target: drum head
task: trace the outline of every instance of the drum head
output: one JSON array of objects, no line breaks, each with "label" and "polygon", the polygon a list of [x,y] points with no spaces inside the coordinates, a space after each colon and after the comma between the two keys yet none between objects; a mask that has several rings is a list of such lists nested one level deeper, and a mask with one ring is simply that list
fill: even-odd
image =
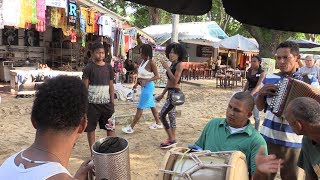
[{"label": "drum head", "polygon": [[[160,170],[160,179],[167,180],[182,180],[187,179],[176,174],[189,171],[188,172],[192,169],[194,170],[192,173],[188,173],[192,180],[206,180],[210,179],[223,180],[235,180],[240,178],[245,180],[249,180],[248,174],[248,170],[245,156],[241,151],[223,152],[197,154],[197,158],[201,161],[203,165],[213,165],[216,167],[202,167],[198,166],[196,161],[190,157],[183,155],[179,155],[175,154],[176,152],[181,153],[185,153],[190,149],[181,147],[177,147],[172,149],[165,154],[164,160],[161,167],[162,170],[167,170],[175,172],[173,173],[168,173]],[[227,168],[227,165],[232,166]]]}]

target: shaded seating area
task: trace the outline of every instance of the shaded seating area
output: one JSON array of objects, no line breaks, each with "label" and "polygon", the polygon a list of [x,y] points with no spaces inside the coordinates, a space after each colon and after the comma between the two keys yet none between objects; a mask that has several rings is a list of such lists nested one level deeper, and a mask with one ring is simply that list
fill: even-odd
[{"label": "shaded seating area", "polygon": [[214,70],[209,68],[206,62],[184,62],[184,69],[182,75],[182,79],[187,80],[205,79],[209,79],[213,78],[214,74],[213,73]]},{"label": "shaded seating area", "polygon": [[224,69],[221,69],[217,76],[216,81],[216,87],[219,88],[231,88],[231,89],[239,87],[243,88],[243,87],[245,83],[245,71],[243,70],[231,69],[222,68]]}]

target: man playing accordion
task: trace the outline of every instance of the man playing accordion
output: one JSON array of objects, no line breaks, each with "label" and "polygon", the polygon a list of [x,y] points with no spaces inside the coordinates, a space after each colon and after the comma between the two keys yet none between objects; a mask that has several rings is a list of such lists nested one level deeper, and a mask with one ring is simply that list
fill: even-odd
[{"label": "man playing accordion", "polygon": [[[299,46],[293,42],[287,41],[278,45],[276,52],[276,62],[277,66],[280,70],[280,72],[276,74],[267,74],[263,82],[263,86],[260,90],[256,100],[257,107],[260,111],[264,109],[266,113],[264,121],[261,130],[261,134],[265,139],[267,143],[269,153],[276,155],[277,158],[280,158],[284,160],[283,166],[280,170],[281,179],[286,180],[297,179],[298,169],[297,164],[299,155],[301,148],[302,137],[294,133],[287,120],[277,116],[272,112],[271,103],[272,97],[276,95],[277,88],[276,84],[282,81],[283,78],[288,77],[297,78],[295,79],[303,80],[303,77],[299,75],[297,70],[298,62],[300,58],[299,51]],[[319,88],[319,84],[316,78],[311,77],[308,83]],[[271,179],[274,179],[276,173],[271,175]]]}]

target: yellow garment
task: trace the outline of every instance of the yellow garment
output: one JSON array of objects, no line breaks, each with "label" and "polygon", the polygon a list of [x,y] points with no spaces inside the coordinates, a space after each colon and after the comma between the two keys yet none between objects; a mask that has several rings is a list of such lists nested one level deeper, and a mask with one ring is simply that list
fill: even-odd
[{"label": "yellow garment", "polygon": [[94,10],[92,9],[90,9],[87,11],[88,15],[87,13],[86,24],[86,32],[89,33],[94,33],[94,22],[95,24],[94,19]]},{"label": "yellow garment", "polygon": [[31,23],[32,17],[32,0],[20,0],[21,7],[20,8],[20,17],[18,25],[19,28],[25,28],[25,24],[27,23]]},{"label": "yellow garment", "polygon": [[54,7],[50,7],[50,19],[51,17],[50,22],[51,26],[55,28],[58,28],[59,20],[58,8]]},{"label": "yellow garment", "polygon": [[65,9],[61,8],[58,9],[59,18],[59,22],[58,24],[59,28],[61,28],[63,32],[63,33],[65,36],[69,36],[71,34],[71,30],[68,26],[67,16],[66,13]]}]

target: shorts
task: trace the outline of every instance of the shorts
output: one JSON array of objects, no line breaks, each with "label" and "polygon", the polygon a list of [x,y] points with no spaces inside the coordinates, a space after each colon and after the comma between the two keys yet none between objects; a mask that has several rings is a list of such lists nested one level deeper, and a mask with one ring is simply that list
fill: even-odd
[{"label": "shorts", "polygon": [[113,131],[115,130],[115,126],[114,117],[112,116],[114,112],[114,105],[113,103],[101,104],[93,104],[89,103],[88,108],[87,116],[88,120],[87,126],[85,132],[91,132],[95,130],[98,123],[99,121],[99,125],[100,129],[110,130]]}]

